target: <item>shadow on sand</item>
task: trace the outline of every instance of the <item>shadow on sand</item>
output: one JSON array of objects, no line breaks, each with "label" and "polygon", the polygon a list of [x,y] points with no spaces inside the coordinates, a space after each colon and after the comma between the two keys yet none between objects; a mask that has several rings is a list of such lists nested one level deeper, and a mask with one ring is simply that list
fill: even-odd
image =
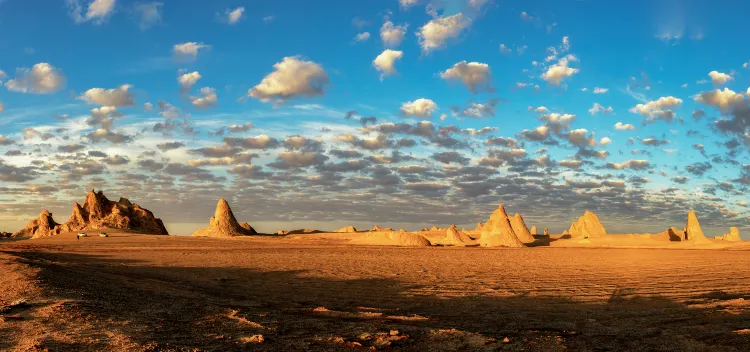
[{"label": "shadow on sand", "polygon": [[[617,288],[606,302],[581,302],[553,296],[518,295],[510,297],[478,295],[447,298],[413,293],[420,288],[395,279],[360,279],[344,280],[316,277],[305,271],[259,271],[241,268],[155,267],[139,261],[110,260],[106,257],[76,254],[26,251],[7,253],[40,270],[38,278],[48,295],[72,302],[68,308],[108,329],[124,335],[139,345],[158,350],[272,350],[295,351],[361,350],[377,344],[375,340],[363,338],[363,334],[399,330],[395,336],[389,348],[405,351],[498,349],[536,351],[578,350],[591,351],[691,351],[714,350],[719,351],[748,350],[750,336],[734,332],[750,327],[750,317],[746,312],[730,314],[716,308],[692,308],[664,297],[638,296],[628,287]],[[46,340],[41,347],[53,350],[82,350],[82,345],[72,346],[62,341]],[[738,298],[719,292],[693,298],[697,301]],[[253,334],[263,334],[265,342],[249,345],[238,341]],[[86,349],[108,349],[91,341]],[[13,343],[0,343],[0,349],[11,348]]]}]

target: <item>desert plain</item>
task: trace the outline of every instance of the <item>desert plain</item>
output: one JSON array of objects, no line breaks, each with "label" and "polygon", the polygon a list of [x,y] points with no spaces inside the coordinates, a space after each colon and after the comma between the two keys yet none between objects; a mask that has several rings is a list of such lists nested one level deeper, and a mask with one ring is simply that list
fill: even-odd
[{"label": "desert plain", "polygon": [[[38,238],[14,238],[0,242],[0,351],[340,351],[375,350],[414,351],[748,351],[750,344],[750,248],[745,241],[728,241],[718,238],[669,238],[672,230],[686,236],[692,223],[689,216],[685,231],[673,229],[655,235],[615,235],[590,232],[602,225],[589,213],[570,226],[573,234],[527,235],[501,205],[486,223],[468,231],[449,227],[407,232],[376,228],[367,232],[345,227],[341,232],[291,231],[283,235],[258,235],[248,224],[238,224],[226,201],[220,200],[208,227],[191,236],[169,236],[138,233],[131,228],[103,228],[101,224],[161,223],[138,221],[131,209],[141,209],[126,200],[113,202],[91,191],[82,207],[76,203],[71,221],[56,225],[49,214],[41,214],[55,225]],[[502,233],[502,227],[513,241],[486,240]],[[74,226],[84,226],[72,232],[51,230]],[[28,227],[39,233],[39,220],[33,220]],[[82,230],[90,236],[78,238]],[[96,235],[105,230],[109,237]]]}]

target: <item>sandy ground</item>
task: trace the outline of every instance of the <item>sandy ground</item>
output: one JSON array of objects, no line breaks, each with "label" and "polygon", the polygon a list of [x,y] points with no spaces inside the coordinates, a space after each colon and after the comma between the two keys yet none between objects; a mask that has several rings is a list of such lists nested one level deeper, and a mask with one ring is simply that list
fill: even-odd
[{"label": "sandy ground", "polygon": [[0,315],[0,351],[122,351],[205,350],[314,351],[379,349],[409,351],[562,351],[750,351],[750,251],[741,248],[701,250],[659,249],[561,248],[551,246],[517,249],[456,248],[410,248],[348,245],[332,235],[215,239],[114,234],[109,238],[90,237],[77,241],[73,235],[40,240],[0,242]]}]

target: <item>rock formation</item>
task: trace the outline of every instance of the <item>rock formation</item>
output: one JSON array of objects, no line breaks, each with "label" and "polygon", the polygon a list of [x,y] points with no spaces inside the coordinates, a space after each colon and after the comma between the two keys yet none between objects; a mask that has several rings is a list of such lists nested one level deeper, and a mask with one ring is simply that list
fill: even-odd
[{"label": "rock formation", "polygon": [[393,231],[389,232],[384,232],[369,232],[360,237],[354,239],[349,242],[353,244],[374,245],[401,246],[431,246],[431,242],[424,237],[415,233],[403,232],[397,232]]},{"label": "rock formation", "polygon": [[150,211],[132,203],[127,198],[122,198],[117,202],[109,201],[102,191],[96,192],[92,189],[87,195],[82,206],[77,203],[73,204],[73,212],[68,221],[62,224],[57,224],[47,210],[43,211],[38,218],[32,221],[22,230],[12,236],[17,237],[26,237],[37,238],[57,235],[61,233],[88,230],[93,230],[113,228],[156,235],[169,235],[161,220],[155,217]]},{"label": "rock formation", "polygon": [[738,241],[742,241],[742,240],[739,233],[739,229],[736,227],[730,227],[730,231],[728,234],[724,234],[721,239],[725,241],[731,241],[735,242]]},{"label": "rock formation", "polygon": [[4,232],[0,231],[0,239],[4,239],[11,238],[13,234],[13,233],[8,232]]},{"label": "rock formation", "polygon": [[433,226],[430,230],[431,231],[437,231],[441,230],[436,226]]},{"label": "rock formation", "polygon": [[531,235],[534,236],[532,235],[537,235],[537,230],[536,226],[532,226],[530,230]]},{"label": "rock formation", "polygon": [[515,213],[513,217],[509,219],[512,228],[518,239],[525,243],[531,243],[535,241],[535,240],[529,231],[522,217],[519,213]]},{"label": "rock formation", "polygon": [[686,236],[684,231],[676,228],[674,227],[670,227],[667,231],[668,236],[670,241],[681,241],[686,240],[685,236]]},{"label": "rock formation", "polygon": [[572,223],[570,229],[568,231],[572,238],[583,238],[600,237],[606,235],[606,231],[601,223],[595,213],[587,210],[577,221]]},{"label": "rock formation", "polygon": [[374,232],[377,231],[382,231],[383,229],[377,225],[376,225],[372,228],[374,229],[369,230]]},{"label": "rock formation", "polygon": [[685,233],[685,241],[703,242],[707,242],[707,239],[704,234],[702,230],[696,214],[694,210],[690,210],[687,217],[687,221],[684,233]]},{"label": "rock formation", "polygon": [[207,237],[224,237],[247,236],[255,234],[255,231],[247,224],[248,229],[240,225],[236,219],[227,201],[220,197],[216,207],[214,216],[210,218],[209,226],[193,233],[192,236]]},{"label": "rock formation", "polygon": [[459,232],[455,224],[448,228],[446,232],[446,236],[441,243],[448,245],[459,246],[465,246],[473,241],[469,236],[462,232]]},{"label": "rock formation", "polygon": [[548,228],[544,228],[544,232],[542,233],[546,236],[547,236],[551,235],[549,234],[549,230]]},{"label": "rock formation", "polygon": [[244,228],[245,230],[249,231],[253,234],[257,234],[257,231],[253,228],[246,222],[242,222],[244,223],[240,223],[240,227]]},{"label": "rock formation", "polygon": [[357,232],[357,229],[355,227],[351,226],[347,226],[347,227],[342,228],[335,231],[333,232],[340,233],[352,233]]},{"label": "rock formation", "polygon": [[475,231],[481,231],[483,227],[483,223],[482,222],[478,222],[477,227],[476,225]]},{"label": "rock formation", "polygon": [[570,235],[570,231],[568,230],[564,230],[562,233],[562,235]]},{"label": "rock formation", "polygon": [[491,214],[489,219],[484,225],[481,232],[481,236],[479,241],[481,246],[486,247],[496,247],[500,246],[507,247],[524,247],[523,242],[519,240],[514,232],[509,220],[506,212],[502,204]]}]

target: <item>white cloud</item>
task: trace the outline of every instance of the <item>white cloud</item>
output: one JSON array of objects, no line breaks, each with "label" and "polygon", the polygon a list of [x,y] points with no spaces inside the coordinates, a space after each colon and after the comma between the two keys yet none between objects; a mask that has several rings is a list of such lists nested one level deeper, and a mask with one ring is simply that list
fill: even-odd
[{"label": "white cloud", "polygon": [[217,95],[214,88],[206,87],[200,89],[201,97],[190,97],[191,102],[194,107],[198,109],[203,109],[215,106],[218,100]]},{"label": "white cloud", "polygon": [[229,24],[234,24],[240,21],[243,17],[243,16],[245,9],[244,7],[239,7],[233,10],[228,9],[225,11],[226,19]]},{"label": "white cloud", "polygon": [[133,94],[128,90],[133,86],[125,84],[113,89],[93,88],[88,90],[78,98],[92,105],[99,105],[109,107],[134,106],[134,99]]},{"label": "white cloud", "polygon": [[579,72],[580,70],[568,67],[569,58],[561,58],[558,63],[551,66],[549,68],[541,77],[546,81],[550,83],[556,85],[560,85],[561,81]]},{"label": "white cloud", "polygon": [[521,12],[520,17],[523,21],[525,21],[529,22],[533,21],[534,17],[528,14],[524,11],[525,12]]},{"label": "white cloud", "polygon": [[466,61],[462,61],[457,63],[451,68],[441,73],[441,78],[448,80],[454,79],[459,80],[466,85],[469,90],[474,93],[485,90],[488,91],[492,91],[492,88],[490,84],[491,72],[488,64],[473,62],[467,63]]},{"label": "white cloud", "polygon": [[0,83],[2,83],[2,79],[3,81],[6,77],[7,79],[7,74],[2,70],[0,70]]},{"label": "white cloud", "polygon": [[39,63],[33,66],[31,70],[27,69],[21,69],[17,70],[15,78],[7,81],[4,86],[9,90],[22,93],[45,94],[53,93],[59,91],[65,85],[66,79],[65,75],[58,69],[47,63]]},{"label": "white cloud", "polygon": [[202,78],[201,74],[197,71],[186,73],[178,76],[177,80],[184,92],[185,91],[189,90],[198,80]]},{"label": "white cloud", "polygon": [[66,4],[68,8],[70,16],[74,19],[75,23],[82,23],[91,21],[96,24],[101,24],[114,12],[115,8],[116,0],[92,0],[87,6],[87,10],[85,16],[82,14],[83,10],[83,6],[81,4],[81,0],[66,0]]},{"label": "white cloud", "polygon": [[722,110],[727,110],[739,104],[743,103],[744,97],[741,93],[737,93],[725,87],[723,90],[715,89],[717,90],[703,92],[695,96],[693,100],[712,106],[717,107]]},{"label": "white cloud", "polygon": [[178,57],[188,59],[195,59],[197,56],[200,50],[210,48],[210,46],[203,43],[191,42],[185,42],[187,43],[175,44],[173,47],[173,53]]},{"label": "white cloud", "polygon": [[369,40],[370,37],[370,33],[368,32],[363,32],[358,34],[357,34],[354,39],[357,42],[363,42]]},{"label": "white cloud", "polygon": [[652,122],[656,120],[665,120],[670,121],[674,118],[674,113],[671,109],[679,106],[683,102],[681,99],[670,96],[666,97],[662,97],[654,101],[649,101],[644,104],[638,104],[629,110],[631,112],[650,117],[644,122]]},{"label": "white cloud", "polygon": [[400,108],[400,112],[404,115],[408,116],[425,117],[431,117],[432,113],[438,108],[437,104],[433,100],[422,98],[420,98],[410,102],[403,103],[402,107]]},{"label": "white cloud", "polygon": [[604,146],[608,145],[612,143],[612,140],[608,137],[603,137],[602,139],[601,137],[599,144],[603,146]]},{"label": "white cloud", "polygon": [[613,108],[611,106],[606,108],[598,103],[594,103],[593,107],[587,111],[592,115],[594,115],[597,113],[601,113],[608,114],[613,112]]},{"label": "white cloud", "polygon": [[306,96],[310,97],[324,94],[324,88],[329,82],[329,77],[321,65],[311,61],[306,61],[302,60],[298,57],[285,57],[282,61],[277,63],[273,66],[275,70],[264,77],[260,83],[248,91],[248,96],[267,102],[274,99],[280,102],[299,96]]},{"label": "white cloud", "polygon": [[711,80],[714,85],[722,85],[726,83],[728,81],[734,79],[730,75],[716,71],[715,70],[708,73],[709,77],[711,78]]},{"label": "white cloud", "polygon": [[161,8],[163,7],[163,2],[152,2],[150,3],[136,3],[135,7],[135,11],[139,18],[139,26],[141,30],[145,30],[152,26],[161,22],[162,20]]},{"label": "white cloud", "polygon": [[593,93],[596,94],[603,94],[608,92],[608,89],[606,88],[595,87]]},{"label": "white cloud", "polygon": [[0,113],[1,113],[3,112],[5,107],[3,103],[1,101],[0,104]]},{"label": "white cloud", "polygon": [[147,102],[143,104],[144,111],[152,111],[153,109],[153,104],[149,102]]},{"label": "white cloud", "polygon": [[579,169],[582,164],[582,162],[578,160],[563,160],[558,163],[562,166],[573,169]]},{"label": "white cloud", "polygon": [[499,49],[501,53],[505,54],[509,54],[513,51],[504,44],[500,44]]},{"label": "white cloud", "polygon": [[267,16],[263,17],[262,22],[263,20],[264,24],[268,24],[274,21],[276,17],[272,15]]},{"label": "white cloud", "polygon": [[399,3],[402,9],[407,9],[418,4],[420,0],[399,0]]},{"label": "white cloud", "polygon": [[576,146],[581,147],[592,147],[596,145],[596,141],[592,132],[587,138],[588,129],[576,129],[570,131],[567,136],[570,143]]},{"label": "white cloud", "polygon": [[426,24],[422,26],[417,34],[422,51],[427,54],[434,50],[442,48],[446,45],[447,40],[458,37],[461,32],[471,24],[471,20],[465,17],[461,12],[452,16],[436,18],[430,21]]},{"label": "white cloud", "polygon": [[648,160],[628,160],[620,164],[616,163],[608,163],[606,167],[613,169],[627,169],[625,168],[640,170],[649,168],[650,164]]},{"label": "white cloud", "polygon": [[395,25],[390,21],[386,21],[381,27],[380,32],[381,39],[385,47],[391,48],[395,48],[399,46],[403,40],[406,33],[407,27],[406,25],[401,26]]},{"label": "white cloud", "polygon": [[624,124],[621,122],[617,122],[614,126],[616,130],[634,130],[636,129],[634,125],[630,124]]},{"label": "white cloud", "polygon": [[389,49],[385,49],[380,55],[378,55],[372,63],[377,71],[381,72],[380,80],[383,80],[385,76],[391,75],[397,72],[394,66],[395,61],[401,59],[403,55],[402,51],[397,51]]}]

